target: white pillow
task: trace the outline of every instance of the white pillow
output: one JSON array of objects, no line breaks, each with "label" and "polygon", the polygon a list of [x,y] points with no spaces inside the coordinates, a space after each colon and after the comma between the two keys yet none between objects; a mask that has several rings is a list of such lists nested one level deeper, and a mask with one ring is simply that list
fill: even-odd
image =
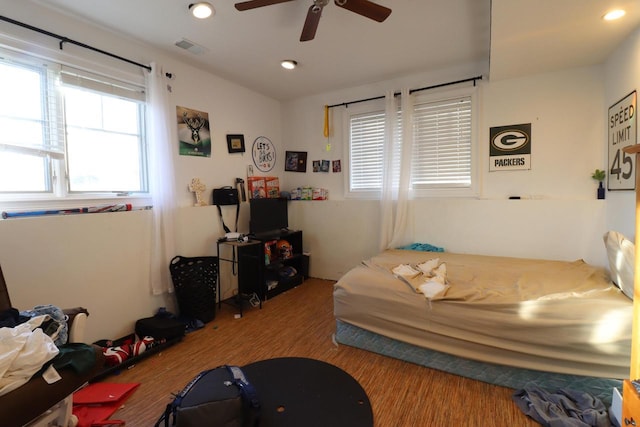
[{"label": "white pillow", "polygon": [[626,296],[633,300],[634,292],[635,246],[636,245],[619,232],[613,231],[608,231],[603,237],[605,244],[612,280],[622,291]]}]

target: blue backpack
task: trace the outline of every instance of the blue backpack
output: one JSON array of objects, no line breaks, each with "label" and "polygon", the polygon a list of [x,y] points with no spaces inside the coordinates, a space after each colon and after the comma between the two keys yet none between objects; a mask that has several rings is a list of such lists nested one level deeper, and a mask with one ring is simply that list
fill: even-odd
[{"label": "blue backpack", "polygon": [[212,427],[257,427],[259,420],[260,404],[254,387],[249,383],[241,369],[236,366],[224,365],[213,369],[203,371],[190,381],[166,408],[164,412],[154,426],[159,427],[164,421],[164,426],[189,427],[207,426]]}]

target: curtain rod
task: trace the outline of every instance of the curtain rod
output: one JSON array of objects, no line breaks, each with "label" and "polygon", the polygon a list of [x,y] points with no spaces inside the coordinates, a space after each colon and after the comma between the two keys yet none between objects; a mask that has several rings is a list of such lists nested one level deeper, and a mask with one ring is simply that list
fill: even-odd
[{"label": "curtain rod", "polygon": [[[478,76],[461,80],[444,83],[425,87],[414,89],[412,89],[408,92],[411,94],[415,92],[423,91],[442,87],[452,85],[473,81],[473,85],[475,86],[477,80],[482,80],[482,75]],[[382,99],[386,97],[383,95],[369,98],[356,100],[327,106],[328,108],[332,108],[342,106],[348,107],[350,104],[354,104],[373,100]],[[401,92],[395,92],[393,96],[399,96]]]},{"label": "curtain rod", "polygon": [[2,20],[21,27],[58,39],[59,41],[59,49],[62,50],[64,43],[70,43],[102,54],[146,69],[150,72],[152,70],[151,66],[145,65],[94,47],[85,44],[63,36],[50,32],[46,30],[23,23],[4,16],[0,15],[0,20]]}]

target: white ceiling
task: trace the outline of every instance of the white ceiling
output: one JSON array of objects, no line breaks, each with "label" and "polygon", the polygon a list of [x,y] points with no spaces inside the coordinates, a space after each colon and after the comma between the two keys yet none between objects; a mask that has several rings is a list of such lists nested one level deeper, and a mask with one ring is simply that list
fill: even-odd
[{"label": "white ceiling", "polygon": [[[234,9],[235,0],[209,0],[216,10],[215,16],[206,20],[195,20],[188,12],[189,0],[29,0],[145,42],[223,77],[274,98],[284,100],[374,82],[425,71],[443,69],[481,61],[490,62],[490,79],[495,80],[603,62],[615,47],[640,25],[640,0],[374,0],[394,11],[386,21],[378,23],[338,7],[332,1],[324,8],[315,40],[299,43],[300,34],[311,0],[298,0],[242,12]],[[627,8],[627,14],[620,22],[605,23],[600,17],[613,6]],[[177,47],[175,43],[183,38],[202,46],[206,51],[198,56]],[[284,71],[279,65],[281,59],[295,59],[300,65],[295,71]],[[11,18],[10,10],[2,13]],[[60,33],[63,29],[48,29]]]}]

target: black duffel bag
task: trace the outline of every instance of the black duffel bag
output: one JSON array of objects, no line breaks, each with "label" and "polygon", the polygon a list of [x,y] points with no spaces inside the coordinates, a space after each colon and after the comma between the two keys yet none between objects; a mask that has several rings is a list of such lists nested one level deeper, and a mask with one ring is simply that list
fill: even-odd
[{"label": "black duffel bag", "polygon": [[226,186],[219,188],[213,189],[212,194],[212,200],[213,204],[218,206],[225,205],[236,205],[240,204],[238,190],[230,186]]}]

